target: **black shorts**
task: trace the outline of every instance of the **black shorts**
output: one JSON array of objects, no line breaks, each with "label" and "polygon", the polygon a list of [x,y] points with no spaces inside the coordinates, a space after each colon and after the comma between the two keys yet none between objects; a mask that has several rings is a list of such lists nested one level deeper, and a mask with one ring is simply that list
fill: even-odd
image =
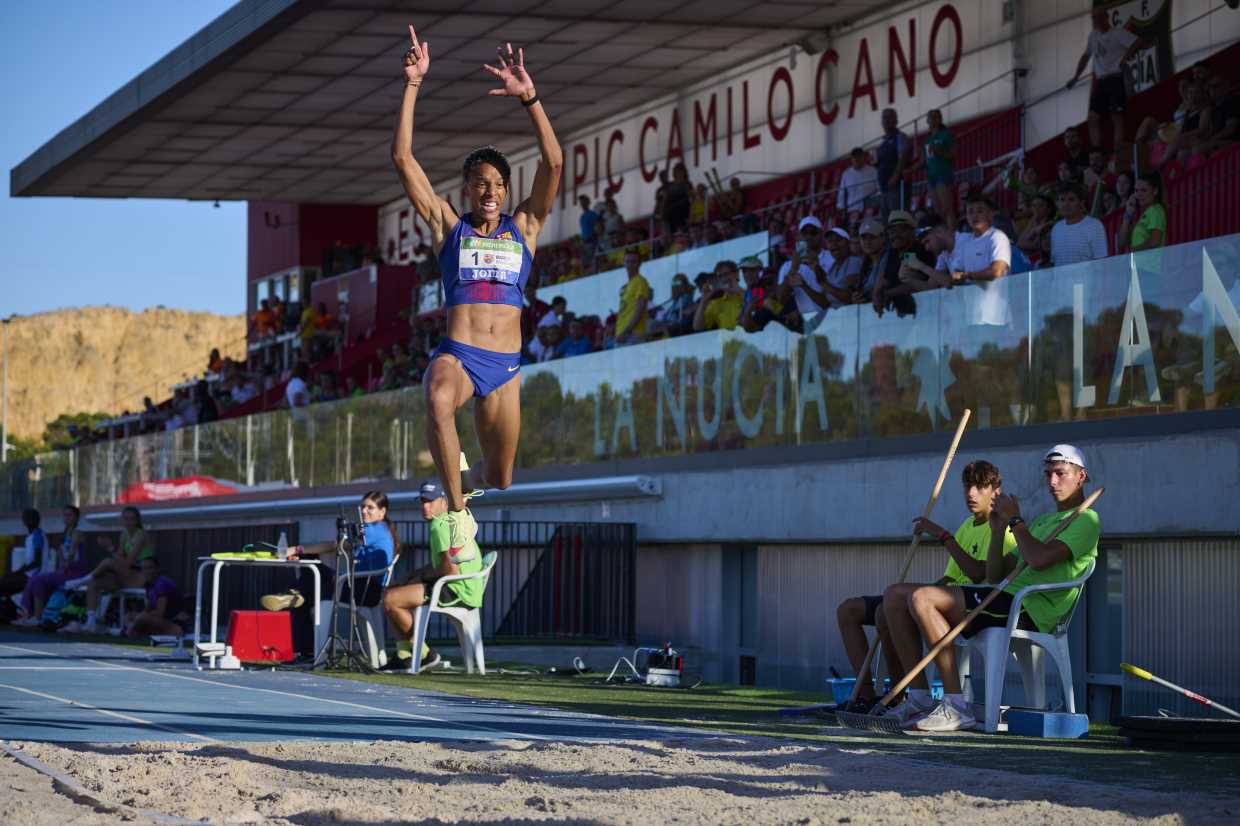
[{"label": "black shorts", "polygon": [[1110,75],[1096,80],[1091,91],[1089,103],[1089,111],[1101,114],[1116,113],[1121,113],[1125,111],[1127,98],[1123,72]]},{"label": "black shorts", "polygon": [[883,600],[883,596],[864,596],[858,598],[864,601],[865,605],[865,613],[863,621],[863,625],[872,626],[876,626],[876,612],[881,605]]},{"label": "black shorts", "polygon": [[[984,629],[994,627],[1003,627],[1007,625],[1014,596],[1004,591],[987,606],[986,610],[979,614],[962,632],[962,637],[969,638]],[[974,610],[994,588],[990,586],[960,586],[963,592],[966,612]],[[1018,630],[1037,631],[1037,626],[1023,609],[1017,623]]]}]

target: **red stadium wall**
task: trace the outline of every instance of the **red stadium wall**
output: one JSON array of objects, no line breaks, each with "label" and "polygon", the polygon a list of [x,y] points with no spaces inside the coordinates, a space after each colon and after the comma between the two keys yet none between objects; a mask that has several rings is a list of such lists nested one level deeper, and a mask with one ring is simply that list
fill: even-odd
[{"label": "red stadium wall", "polygon": [[248,203],[247,254],[247,283],[260,279],[271,273],[296,266],[320,266],[325,252],[338,241],[347,247],[362,244],[372,247],[377,245],[378,207],[372,206],[304,204],[292,204],[281,202],[253,201]]}]

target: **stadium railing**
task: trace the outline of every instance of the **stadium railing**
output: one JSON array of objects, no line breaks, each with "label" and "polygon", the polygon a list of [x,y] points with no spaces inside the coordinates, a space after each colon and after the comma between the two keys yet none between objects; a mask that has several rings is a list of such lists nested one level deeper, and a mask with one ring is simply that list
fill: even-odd
[{"label": "stadium railing", "polygon": [[[973,409],[979,427],[1017,426],[1071,420],[1158,414],[1240,406],[1240,234],[1004,278],[995,284],[1004,312],[976,325],[980,287],[919,293],[915,316],[876,315],[869,306],[848,306],[811,321],[804,336],[772,324],[760,333],[712,331],[523,367],[522,435],[516,464],[525,468],[747,448],[835,442],[926,433],[945,429],[965,406]],[[245,491],[311,487],[383,479],[413,480],[433,473],[425,445],[425,402],[420,388],[412,388],[74,448],[5,473],[7,502],[49,507],[62,505],[64,494],[84,505],[112,503],[133,484],[207,476]],[[458,418],[463,445],[476,444],[470,416]]]}]

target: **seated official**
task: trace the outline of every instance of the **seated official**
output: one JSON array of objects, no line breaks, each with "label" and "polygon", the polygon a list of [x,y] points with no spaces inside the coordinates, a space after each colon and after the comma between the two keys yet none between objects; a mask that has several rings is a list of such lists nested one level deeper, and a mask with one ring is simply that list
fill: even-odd
[{"label": "seated official", "polygon": [[[361,499],[361,512],[363,527],[363,543],[353,547],[351,556],[355,572],[367,572],[385,569],[390,566],[399,552],[400,544],[396,528],[388,519],[389,501],[382,491],[369,491]],[[329,573],[325,581],[334,583],[337,542],[329,541],[289,547],[289,559],[295,559],[307,556],[321,556],[321,561]],[[371,607],[380,604],[385,577],[374,576],[357,583],[356,604],[363,607]],[[297,591],[291,591],[286,594],[264,596],[261,601],[264,608],[274,611],[302,605],[303,599]],[[348,603],[350,594],[347,583],[341,590],[340,601]]]},{"label": "seated official", "polygon": [[124,634],[131,638],[141,638],[153,635],[170,635],[179,636],[184,633],[182,623],[187,622],[187,617],[182,613],[183,599],[179,588],[169,577],[161,575],[157,557],[149,556],[142,559],[141,568],[145,590],[145,606],[143,611],[130,620]]},{"label": "seated official", "polygon": [[99,545],[110,553],[89,573],[79,578],[65,581],[62,588],[69,591],[86,586],[86,621],[70,623],[59,630],[63,633],[96,633],[97,609],[101,596],[119,589],[144,587],[145,581],[141,566],[144,560],[155,556],[154,538],[143,527],[139,510],[131,505],[121,511],[122,528],[119,539],[119,549],[108,537],[99,537]]},{"label": "seated official", "polygon": [[[448,507],[444,492],[437,481],[426,481],[420,489],[423,516],[430,524],[430,564],[415,571],[402,585],[389,588],[384,595],[384,610],[398,637],[397,656],[388,662],[384,670],[408,670],[412,656],[413,610],[428,603],[435,581],[442,577],[474,573],[482,570],[482,555],[476,541],[472,538],[454,555],[450,548],[450,529],[446,516]],[[439,606],[481,607],[485,583],[481,579],[448,582],[441,593]],[[424,644],[422,655],[422,668],[436,665],[442,657]]]}]

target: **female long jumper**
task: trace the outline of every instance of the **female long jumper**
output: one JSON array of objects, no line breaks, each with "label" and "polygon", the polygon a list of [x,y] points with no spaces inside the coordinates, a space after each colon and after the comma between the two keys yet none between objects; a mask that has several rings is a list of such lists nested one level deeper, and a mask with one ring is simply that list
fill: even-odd
[{"label": "female long jumper", "polygon": [[414,110],[418,91],[430,68],[430,43],[420,42],[410,25],[411,46],[404,56],[405,85],[392,144],[392,159],[414,209],[430,228],[433,248],[441,268],[448,327],[447,336],[435,352],[424,384],[427,402],[429,446],[448,501],[451,554],[476,536],[477,526],[467,507],[462,472],[465,468],[454,413],[473,395],[475,423],[483,457],[469,481],[501,489],[510,486],[520,427],[519,380],[523,295],[539,234],[553,206],[563,163],[562,151],[525,66],[523,49],[514,54],[510,43],[498,49],[498,67],[484,64],[483,68],[504,85],[489,95],[517,97],[528,114],[542,154],[529,197],[508,214],[501,212],[509,193],[510,169],[505,156],[492,146],[471,151],[462,166],[470,210],[461,216],[435,191],[412,152]]}]

